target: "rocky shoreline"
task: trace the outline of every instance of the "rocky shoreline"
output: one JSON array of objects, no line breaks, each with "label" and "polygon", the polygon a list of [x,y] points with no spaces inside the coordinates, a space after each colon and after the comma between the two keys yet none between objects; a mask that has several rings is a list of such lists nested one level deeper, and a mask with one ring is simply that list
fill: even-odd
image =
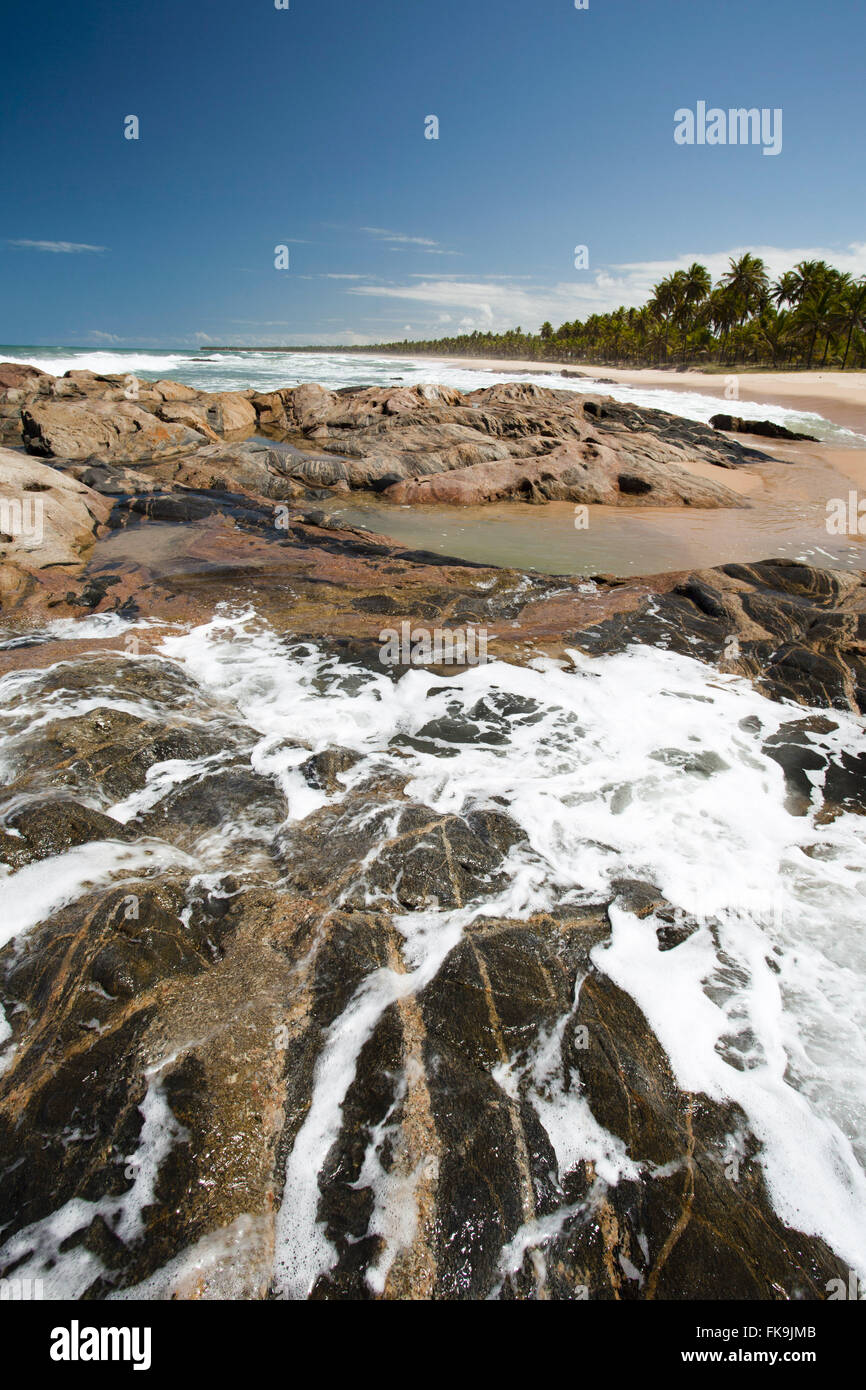
[{"label": "rocky shoreline", "polygon": [[[444,387],[351,388],[334,393],[312,384],[273,392],[201,392],[169,380],[152,383],[76,370],[58,379],[34,367],[0,363],[0,506],[24,514],[38,506],[47,541],[20,523],[0,533],[3,606],[73,610],[92,589],[80,577],[95,538],[144,517],[176,523],[224,517],[280,543],[296,522],[315,522],[315,513],[295,505],[362,488],[398,504],[568,500],[578,504],[741,508],[749,504],[724,482],[725,471],[767,457],[703,426],[656,411],[520,384],[504,384],[464,395]],[[689,469],[695,465],[719,470],[717,479]]]},{"label": "rocky shoreline", "polygon": [[[19,880],[26,928],[0,940],[0,1277],[35,1276],[72,1297],[395,1299],[819,1299],[848,1266],[825,1242],[780,1220],[764,1179],[761,1148],[742,1109],[681,1088],[646,1014],[597,964],[621,913],[656,932],[660,950],[675,953],[700,930],[651,881],[618,879],[608,894],[573,894],[525,917],[498,910],[509,875],[530,853],[526,832],[504,804],[436,811],[411,793],[412,755],[449,759],[465,746],[506,747],[512,723],[541,717],[528,697],[484,695],[467,711],[430,686],[431,715],[366,759],[334,735],[317,748],[286,735],[277,743],[307,801],[297,815],[254,726],[170,654],[169,633],[211,623],[220,604],[254,610],[323,692],[343,682],[347,699],[407,672],[380,664],[379,630],[407,621],[439,627],[484,626],[492,655],[520,666],[544,653],[564,663],[649,646],[745,677],[782,711],[778,729],[744,728],[754,756],[782,769],[791,817],[866,814],[866,755],[833,751],[827,740],[843,717],[866,711],[866,585],[862,576],[777,560],[634,580],[553,580],[406,550],[357,528],[333,525],[314,505],[324,489],[371,488],[398,502],[516,499],[743,506],[731,489],[687,471],[690,460],[729,470],[757,456],[712,430],[656,412],[519,385],[460,395],[442,388],[201,394],[173,383],[137,384],[75,372],[64,378],[2,366],[0,495],[41,499],[43,535],[2,538],[4,788],[0,808],[0,863]],[[586,1157],[566,1168],[541,1117],[554,1092],[605,1132],[622,1170],[618,1181]],[[154,558],[99,559],[98,538],[136,532],[153,537]],[[52,620],[97,615],[153,624],[79,639]],[[310,1278],[297,1232],[311,1211],[333,1254]],[[355,1029],[354,1067],[326,1125],[327,1079]],[[63,861],[74,884],[39,906],[39,874]],[[183,537],[185,564],[166,566],[156,552],[165,527]],[[383,1216],[400,1192],[415,1215],[396,1235]],[[695,776],[713,778],[719,766],[696,752]],[[730,1180],[730,1135],[737,1135],[737,1179]]]}]

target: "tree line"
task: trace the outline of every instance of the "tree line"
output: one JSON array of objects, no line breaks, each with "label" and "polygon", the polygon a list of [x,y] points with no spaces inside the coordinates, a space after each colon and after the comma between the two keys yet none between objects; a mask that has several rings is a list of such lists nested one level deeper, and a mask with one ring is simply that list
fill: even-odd
[{"label": "tree line", "polygon": [[394,352],[603,363],[616,366],[695,366],[847,369],[866,367],[866,277],[856,279],[822,261],[802,261],[772,282],[762,259],[748,253],[735,260],[714,286],[709,270],[698,262],[659,281],[647,304],[573,320],[555,328],[546,321],[538,334],[526,333],[519,327],[498,333],[477,331],[459,336],[376,345]]}]

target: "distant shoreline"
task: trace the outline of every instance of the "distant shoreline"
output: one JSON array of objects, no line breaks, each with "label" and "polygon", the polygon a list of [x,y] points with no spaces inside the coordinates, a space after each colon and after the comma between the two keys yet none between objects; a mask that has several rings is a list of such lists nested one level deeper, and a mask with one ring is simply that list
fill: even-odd
[{"label": "distant shoreline", "polygon": [[[352,356],[424,358],[486,366],[491,361],[520,370],[530,369],[557,374],[555,368],[567,369],[575,375],[595,375],[597,371],[612,372],[654,372],[666,377],[696,375],[707,378],[737,375],[858,378],[866,377],[866,371],[860,368],[843,369],[839,367],[813,368],[790,366],[776,368],[743,364],[736,366],[665,366],[618,369],[603,363],[592,363],[571,357],[517,358],[495,358],[433,352],[428,349],[409,350],[371,345],[278,345],[262,346],[240,345],[200,345],[193,349],[161,348],[156,351],[197,351],[206,356],[212,353],[230,352],[247,353],[352,355]],[[73,349],[83,351],[95,350],[92,346]]]}]

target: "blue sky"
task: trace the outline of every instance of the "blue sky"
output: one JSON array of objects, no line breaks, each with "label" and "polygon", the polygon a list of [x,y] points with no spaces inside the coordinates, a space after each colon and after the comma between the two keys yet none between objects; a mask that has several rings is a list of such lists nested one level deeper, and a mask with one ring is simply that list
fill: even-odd
[{"label": "blue sky", "polygon": [[[643,300],[654,279],[698,257],[718,275],[736,250],[759,250],[777,270],[810,253],[866,274],[866,182],[864,170],[866,8],[860,0],[593,0],[579,12],[571,0],[291,0],[287,11],[266,0],[152,0],[139,4],[52,2],[6,10],[0,72],[0,137],[4,190],[0,223],[0,342],[144,347],[221,343],[355,343],[520,325],[529,328]],[[776,158],[753,146],[677,146],[673,112],[703,100],[710,106],[783,109],[783,149]],[[289,246],[290,269],[274,269],[274,247]],[[124,116],[140,120],[139,140],[124,140]],[[573,268],[577,244],[589,247],[589,269]],[[440,119],[439,140],[424,139],[428,115]]]}]

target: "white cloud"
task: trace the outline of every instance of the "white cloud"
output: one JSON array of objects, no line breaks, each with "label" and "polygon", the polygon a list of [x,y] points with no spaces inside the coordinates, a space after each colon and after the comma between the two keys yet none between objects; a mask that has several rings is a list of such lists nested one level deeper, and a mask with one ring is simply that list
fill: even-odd
[{"label": "white cloud", "polygon": [[857,278],[866,274],[866,243],[854,243],[844,249],[821,247],[782,248],[770,246],[735,247],[721,252],[690,251],[669,259],[605,265],[589,272],[575,272],[574,279],[551,284],[527,283],[527,277],[462,276],[408,277],[410,283],[357,286],[347,290],[349,294],[425,304],[441,312],[437,319],[431,318],[424,331],[430,331],[447,311],[463,313],[459,326],[465,330],[497,331],[520,324],[526,329],[535,329],[547,319],[556,325],[577,318],[584,319],[593,313],[605,313],[620,306],[639,307],[651,296],[653,285],[665,276],[696,261],[707,266],[716,281],[728,268],[729,262],[748,251],[763,258],[772,279],[802,260],[824,260]]},{"label": "white cloud", "polygon": [[99,253],[107,250],[108,247],[62,241],[49,241],[18,239],[10,239],[7,244],[19,247],[47,252],[66,254],[73,254],[91,252]]},{"label": "white cloud", "polygon": [[793,248],[782,248],[770,245],[756,246],[740,246],[721,252],[707,252],[695,251],[666,260],[626,263],[611,266],[607,268],[612,274],[611,284],[627,284],[642,294],[642,301],[651,294],[653,285],[659,280],[677,270],[687,268],[694,260],[706,266],[715,282],[728,270],[730,258],[736,260],[748,252],[763,259],[772,280],[801,261],[824,260],[838,269],[858,278],[866,274],[866,242],[849,244],[845,249],[817,246]]},{"label": "white cloud", "polygon": [[508,281],[494,284],[488,282],[445,278],[423,280],[406,285],[372,285],[353,287],[348,293],[361,296],[386,298],[424,304],[442,312],[463,311],[465,316],[460,325],[487,330],[494,330],[520,324],[529,329],[547,318],[558,321],[606,308],[607,293],[593,286],[564,283],[547,287],[532,287]]},{"label": "white cloud", "polygon": [[408,244],[426,247],[436,247],[440,244],[433,239],[411,236],[381,228],[369,227],[360,227],[361,231],[387,242]]}]

